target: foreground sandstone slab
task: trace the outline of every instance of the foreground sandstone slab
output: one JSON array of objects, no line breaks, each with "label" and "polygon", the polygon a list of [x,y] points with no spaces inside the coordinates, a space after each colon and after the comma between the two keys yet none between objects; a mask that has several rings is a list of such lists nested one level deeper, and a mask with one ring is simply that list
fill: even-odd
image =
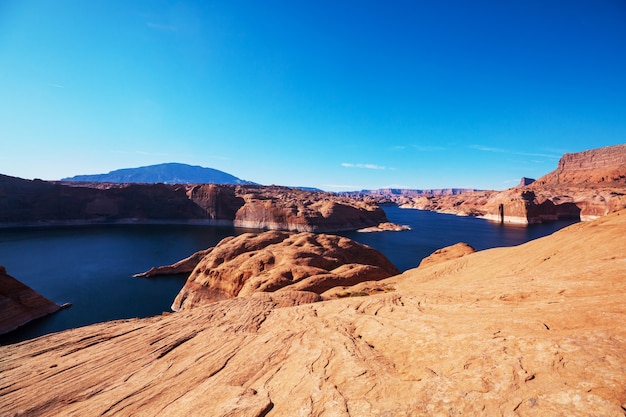
[{"label": "foreground sandstone slab", "polygon": [[588,223],[577,224],[545,238],[516,247],[492,249],[428,265],[380,282],[393,291],[365,297],[347,297],[332,301],[314,302],[316,294],[297,292],[258,293],[159,317],[102,323],[0,348],[0,409],[5,415],[282,416],[436,416],[459,415],[510,416],[623,416],[626,399],[626,265],[626,211],[622,211]]}]

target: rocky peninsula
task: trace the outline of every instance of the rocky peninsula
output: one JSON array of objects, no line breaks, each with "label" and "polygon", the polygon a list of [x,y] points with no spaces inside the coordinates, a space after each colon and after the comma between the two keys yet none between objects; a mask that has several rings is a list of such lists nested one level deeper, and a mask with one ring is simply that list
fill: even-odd
[{"label": "rocky peninsula", "polygon": [[217,246],[197,253],[173,265],[155,268],[135,276],[144,277],[192,271],[189,278],[172,305],[174,312],[226,299],[245,296],[256,292],[295,291],[306,291],[320,295],[326,291],[337,286],[350,286],[365,281],[377,281],[401,273],[381,252],[347,238],[328,234],[294,233],[269,231],[259,234],[249,233],[223,239]]}]

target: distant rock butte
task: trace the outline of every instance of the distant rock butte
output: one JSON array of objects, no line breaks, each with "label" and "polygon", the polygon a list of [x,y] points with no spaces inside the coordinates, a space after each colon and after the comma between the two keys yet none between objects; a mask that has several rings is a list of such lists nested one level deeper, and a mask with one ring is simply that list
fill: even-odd
[{"label": "distant rock butte", "polygon": [[566,154],[561,159],[556,170],[528,184],[523,177],[519,186],[501,192],[493,191],[471,192],[458,195],[424,196],[405,201],[400,207],[422,209],[462,215],[480,216],[497,222],[527,224],[564,219],[591,220],[626,207],[626,145],[617,145],[578,153]]},{"label": "distant rock butte", "polygon": [[45,298],[26,285],[9,275],[4,267],[0,265],[0,334],[4,334],[17,328],[22,325],[34,320],[55,312],[62,308],[61,306]]},{"label": "distant rock butte", "polygon": [[320,301],[317,294],[299,291],[255,293],[157,317],[114,321],[66,331],[0,348],[0,409],[4,415],[45,416],[55,415],[238,416],[440,416],[455,415],[486,416],[623,416],[626,397],[626,308],[623,297],[626,290],[626,210],[590,222],[577,224],[548,236],[516,247],[491,249],[415,269],[381,281],[346,288],[330,301]]},{"label": "distant rock butte", "polygon": [[[176,311],[225,299],[244,296],[255,292],[304,291],[320,294],[338,285],[350,286],[363,281],[380,280],[399,273],[398,269],[380,252],[344,237],[320,234],[270,231],[258,234],[249,233],[224,239],[216,246],[181,262],[190,267],[190,259],[196,260],[200,258],[183,288],[174,301],[172,309]],[[168,266],[163,269],[155,268],[144,275],[151,276],[171,271]],[[178,271],[175,264],[171,269]]]},{"label": "distant rock butte", "polygon": [[60,184],[37,180],[32,181],[0,175],[0,227],[92,224],[97,223],[182,223],[216,225],[232,225],[240,227],[276,230],[326,232],[358,229],[377,225],[388,221],[383,210],[375,204],[362,202],[328,193],[312,192],[277,186],[203,184],[197,185],[81,183]]}]

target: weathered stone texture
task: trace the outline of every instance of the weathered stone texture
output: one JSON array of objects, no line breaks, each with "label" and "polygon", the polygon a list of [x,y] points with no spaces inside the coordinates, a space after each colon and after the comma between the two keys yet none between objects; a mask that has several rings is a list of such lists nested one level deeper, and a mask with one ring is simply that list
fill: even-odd
[{"label": "weathered stone texture", "polygon": [[49,300],[8,274],[4,267],[0,265],[0,334],[7,333],[28,322],[55,312],[59,310],[61,306]]},{"label": "weathered stone texture", "polygon": [[623,417],[626,394],[626,306],[623,295],[626,291],[626,210],[591,222],[574,225],[547,237],[518,246],[481,251],[405,272],[401,275],[336,294],[339,299],[319,302],[318,294],[299,292],[256,293],[162,316],[103,323],[53,334],[18,344],[0,347],[0,414],[11,416],[289,416],[520,416]]},{"label": "weathered stone texture", "polygon": [[172,305],[172,309],[177,311],[225,299],[244,296],[256,292],[295,291],[305,291],[320,294],[336,286],[349,286],[365,281],[380,280],[398,274],[399,270],[381,253],[371,248],[344,237],[322,234],[269,231],[258,234],[249,233],[224,239],[215,247],[204,252],[204,256],[200,259]]}]

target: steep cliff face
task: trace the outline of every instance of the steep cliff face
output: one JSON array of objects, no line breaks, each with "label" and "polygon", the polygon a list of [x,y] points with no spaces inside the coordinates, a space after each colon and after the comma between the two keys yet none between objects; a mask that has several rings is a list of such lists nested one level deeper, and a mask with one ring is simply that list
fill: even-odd
[{"label": "steep cliff face", "polygon": [[466,193],[456,196],[435,196],[421,197],[404,203],[404,207],[430,210],[463,215],[475,215],[499,222],[507,223],[528,224],[565,219],[591,220],[626,207],[626,145],[617,145],[578,153],[566,154],[561,159],[556,170],[527,185],[523,178],[519,186],[501,192],[491,191]]},{"label": "steep cliff face", "polygon": [[227,224],[232,224],[236,216],[237,211],[245,204],[244,199],[236,194],[236,189],[233,187],[213,184],[193,185],[187,192],[187,196],[195,203],[204,210],[208,217],[214,220],[221,221]]},{"label": "steep cliff face", "polygon": [[246,203],[237,211],[234,222],[235,226],[271,230],[284,230],[302,232],[325,232],[351,230],[374,226],[387,221],[384,211],[374,203],[366,203],[328,193],[313,192],[285,187],[273,186],[268,187],[248,186],[241,186],[236,190]]},{"label": "steep cliff face", "polygon": [[59,310],[61,306],[45,298],[29,287],[7,274],[6,269],[0,265],[0,334],[6,333],[28,322],[55,312]]},{"label": "steep cliff face", "polygon": [[387,222],[384,211],[375,204],[359,202],[328,193],[307,191],[277,186],[242,186],[207,184],[201,185],[131,184],[59,184],[36,180],[32,181],[0,175],[0,227],[65,224],[110,223],[145,223],[184,222],[278,230],[324,232],[346,230],[354,230]]},{"label": "steep cliff face", "polygon": [[75,187],[38,180],[33,181],[0,175],[0,226],[16,226],[110,222],[150,221],[161,222],[176,220],[185,221],[193,219],[204,220],[208,218],[205,212],[187,197],[184,186],[173,186],[162,184],[132,184],[107,188]]},{"label": "steep cliff face", "polygon": [[626,144],[622,144],[575,153],[567,153],[560,160],[556,170],[537,180],[539,184],[545,186],[563,184],[571,185],[574,184],[601,184],[611,183],[626,184]]},{"label": "steep cliff face", "polygon": [[162,316],[103,323],[53,334],[22,343],[0,347],[0,414],[15,416],[116,416],[120,415],[163,416],[425,416],[623,416],[626,397],[626,307],[623,296],[626,291],[626,212],[618,212],[589,223],[577,224],[551,235],[519,246],[473,253],[418,268],[379,282],[382,290],[376,295],[358,296],[362,291],[346,292],[344,298],[319,302],[316,294],[301,292],[256,293]]},{"label": "steep cliff face", "polygon": [[256,292],[295,291],[306,291],[320,294],[333,287],[341,285],[348,286],[364,281],[376,281],[399,273],[398,269],[380,252],[347,238],[331,235],[307,233],[293,233],[271,231],[258,234],[249,233],[224,239],[215,247],[207,251],[197,264],[183,288],[174,301],[172,309],[177,311],[225,299],[244,296]]}]

